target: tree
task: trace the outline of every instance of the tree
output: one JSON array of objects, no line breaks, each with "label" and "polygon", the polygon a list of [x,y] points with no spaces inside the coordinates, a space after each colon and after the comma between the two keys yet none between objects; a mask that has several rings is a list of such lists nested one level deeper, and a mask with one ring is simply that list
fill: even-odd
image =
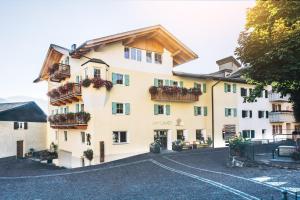
[{"label": "tree", "polygon": [[247,68],[244,75],[249,83],[257,85],[253,93],[245,100],[252,101],[260,94],[265,85],[271,85],[275,92],[279,92],[284,95],[289,94],[291,95],[290,101],[293,105],[294,113],[296,121],[300,122],[300,1],[287,1],[283,0],[277,1],[274,0],[270,1],[257,1],[254,7],[248,10],[245,30],[241,32],[238,41],[238,46],[235,51],[238,58]]},{"label": "tree", "polygon": [[84,156],[89,160],[89,165],[91,165],[91,161],[93,160],[93,150],[91,149],[87,149],[87,150],[83,152]]}]

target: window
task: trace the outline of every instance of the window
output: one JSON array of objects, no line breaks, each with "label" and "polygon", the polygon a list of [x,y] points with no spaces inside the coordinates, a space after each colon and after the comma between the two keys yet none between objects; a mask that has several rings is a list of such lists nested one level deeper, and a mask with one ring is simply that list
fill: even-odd
[{"label": "window", "polygon": [[127,143],[127,132],[125,131],[114,131],[113,134],[113,143],[117,144],[120,143]]},{"label": "window", "polygon": [[268,98],[268,91],[266,90],[264,90],[265,94],[265,98]]},{"label": "window", "polygon": [[129,49],[130,48],[126,47],[124,49],[124,58],[129,59]]},{"label": "window", "polygon": [[158,105],[158,114],[164,114],[164,106],[162,105]]},{"label": "window", "polygon": [[19,128],[22,129],[23,127],[23,123],[21,122],[19,122]]},{"label": "window", "polygon": [[225,115],[226,117],[230,116],[234,116],[235,118],[237,115],[237,109],[235,108],[225,108]]},{"label": "window", "polygon": [[18,122],[14,122],[14,130],[17,130],[19,127],[19,123]]},{"label": "window", "polygon": [[159,79],[158,80],[158,87],[164,86],[163,85],[163,80]]},{"label": "window", "polygon": [[262,129],[262,134],[265,134],[266,133],[266,129]]},{"label": "window", "polygon": [[197,129],[196,132],[196,140],[203,141],[204,141],[204,137],[202,133],[202,129]]},{"label": "window", "polygon": [[269,118],[269,111],[265,111],[266,117],[267,118]]},{"label": "window", "polygon": [[136,50],[137,56],[136,54],[137,58],[137,61],[142,61],[142,53],[140,49],[138,49]]},{"label": "window", "polygon": [[242,110],[242,118],[244,118],[248,117],[248,111],[244,110]]},{"label": "window", "polygon": [[264,116],[264,111],[258,111],[258,118],[263,118]]},{"label": "window", "polygon": [[28,122],[24,122],[24,129],[27,130],[28,128]]},{"label": "window", "polygon": [[226,93],[231,92],[231,84],[224,83],[224,92]]},{"label": "window", "polygon": [[146,62],[151,63],[152,63],[152,52],[148,51],[146,53]]},{"label": "window", "polygon": [[94,68],[94,78],[101,78],[101,70],[96,68]]},{"label": "window", "polygon": [[116,83],[119,84],[123,84],[123,75],[121,74],[116,74]]},{"label": "window", "polygon": [[196,116],[201,115],[201,107],[195,106],[194,107],[194,115]]},{"label": "window", "polygon": [[177,130],[177,140],[181,140],[184,141],[185,140],[183,132],[183,130]]},{"label": "window", "polygon": [[128,103],[120,103],[112,102],[112,114],[124,114],[129,115],[130,113],[130,104]]},{"label": "window", "polygon": [[70,111],[69,110],[68,106],[64,108],[64,114],[66,114]]},{"label": "window", "polygon": [[64,141],[67,141],[68,138],[67,131],[64,131]]},{"label": "window", "polygon": [[273,125],[272,128],[272,133],[275,134],[282,134],[282,125]]},{"label": "window", "polygon": [[243,130],[242,133],[242,137],[245,138],[255,138],[255,130]]},{"label": "window", "polygon": [[132,48],[130,48],[130,55],[132,60],[136,60],[137,59],[136,50],[138,49]]},{"label": "window", "polygon": [[162,64],[162,55],[158,53],[155,53],[155,58],[154,56],[155,60],[155,63],[158,64]]},{"label": "window", "polygon": [[176,87],[178,86],[178,82],[176,81],[171,81],[173,82],[173,86],[177,86]]},{"label": "window", "polygon": [[76,78],[76,83],[79,84],[81,82],[82,78],[81,76],[77,75]]},{"label": "window", "polygon": [[81,142],[84,143],[85,143],[85,132],[81,132]]},{"label": "window", "polygon": [[241,88],[241,96],[243,97],[247,96],[247,89],[243,88]]},{"label": "window", "polygon": [[194,88],[201,89],[201,84],[199,83],[194,83]]},{"label": "window", "polygon": [[116,113],[119,114],[123,114],[123,104],[119,103],[117,103],[116,106]]}]

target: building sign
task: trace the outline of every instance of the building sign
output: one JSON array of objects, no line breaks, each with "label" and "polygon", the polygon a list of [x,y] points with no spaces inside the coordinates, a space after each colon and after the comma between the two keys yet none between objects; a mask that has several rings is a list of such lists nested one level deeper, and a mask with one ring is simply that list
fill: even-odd
[{"label": "building sign", "polygon": [[225,140],[229,140],[230,138],[235,136],[236,134],[236,125],[232,124],[227,124],[229,125],[224,125],[222,132],[223,136],[224,141]]}]

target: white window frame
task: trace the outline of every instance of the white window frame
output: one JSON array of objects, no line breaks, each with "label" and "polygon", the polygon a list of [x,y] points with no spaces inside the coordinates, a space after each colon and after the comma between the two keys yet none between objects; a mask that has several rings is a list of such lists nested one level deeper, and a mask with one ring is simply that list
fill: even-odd
[{"label": "white window frame", "polygon": [[96,78],[95,76],[96,75],[95,73],[96,70],[99,70],[99,74],[96,74],[100,76],[99,77],[97,76],[97,78],[99,78],[101,78],[101,69],[98,67],[94,67],[93,74],[93,78]]},{"label": "white window frame", "polygon": [[[114,131],[112,132],[113,136],[112,134],[113,139],[112,137],[112,143],[117,145],[122,144],[128,144],[129,143],[129,139],[128,135],[129,137],[128,131]],[[121,137],[121,132],[125,132],[126,136],[126,142],[121,142],[121,138],[120,135]],[[117,135],[118,138],[118,140],[116,143],[114,139],[114,134],[117,133],[118,137]]]},{"label": "white window frame", "polygon": [[[155,52],[154,55],[154,63],[157,64],[162,64],[163,61],[161,60],[163,60],[162,55],[163,54],[159,53]],[[157,59],[159,55],[160,56],[160,60],[158,59],[157,61],[156,57]]]},{"label": "white window frame", "polygon": [[[152,57],[152,52],[150,51],[146,51],[146,62],[148,63],[152,63],[153,61],[153,57],[152,59],[153,55]],[[150,56],[151,57],[148,56],[149,54]]]}]

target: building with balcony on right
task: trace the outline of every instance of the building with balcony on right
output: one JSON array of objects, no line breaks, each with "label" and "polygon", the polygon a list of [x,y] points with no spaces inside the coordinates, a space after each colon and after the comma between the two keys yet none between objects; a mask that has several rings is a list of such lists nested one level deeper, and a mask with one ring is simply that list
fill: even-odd
[{"label": "building with balcony on right", "polygon": [[271,103],[272,109],[270,113],[269,114],[269,119],[270,123],[272,126],[272,133],[273,135],[277,135],[277,137],[282,136],[280,137],[284,136],[290,138],[294,130],[295,131],[299,131],[299,126],[296,122],[295,124],[295,119],[293,113],[292,105],[289,101],[289,95],[282,95],[279,93],[277,93],[270,91],[268,97],[269,95],[269,102]]}]

